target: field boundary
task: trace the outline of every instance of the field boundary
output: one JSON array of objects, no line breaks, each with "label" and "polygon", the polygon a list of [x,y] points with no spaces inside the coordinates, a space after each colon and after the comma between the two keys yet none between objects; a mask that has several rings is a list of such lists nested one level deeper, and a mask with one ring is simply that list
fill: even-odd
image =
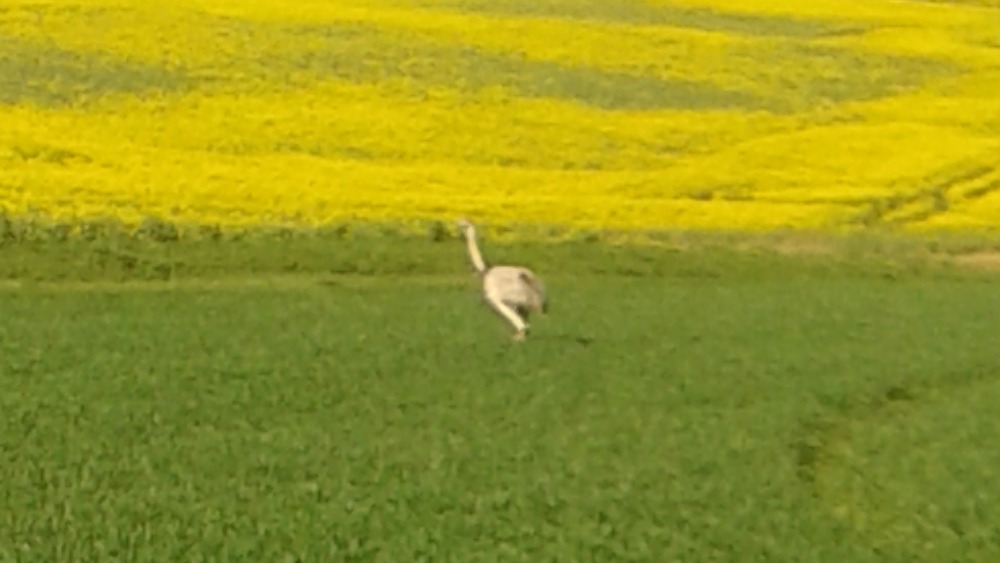
[{"label": "field boundary", "polygon": [[[357,287],[385,281],[444,284],[475,280],[459,235],[445,223],[433,222],[424,225],[366,224],[317,228],[267,227],[230,231],[208,227],[182,226],[150,219],[135,229],[111,220],[76,225],[51,223],[35,218],[0,217],[0,291],[33,287],[64,291],[131,290],[237,289],[254,286],[288,290],[322,282]],[[631,277],[724,277],[734,260],[766,266],[767,262],[796,262],[815,276],[850,270],[885,273],[950,269],[962,272],[1000,273],[1000,238],[986,233],[959,233],[922,236],[889,228],[839,232],[799,231],[704,231],[669,229],[638,231],[549,231],[542,226],[483,225],[480,242],[490,264],[515,263],[537,270],[544,278],[612,275]]]},{"label": "field boundary", "polygon": [[281,275],[277,274],[182,278],[171,280],[124,280],[120,281],[106,280],[84,281],[73,280],[51,281],[37,281],[16,279],[0,280],[0,292],[30,291],[37,292],[155,292],[178,291],[227,291],[251,289],[266,289],[280,291],[291,291],[337,289],[359,289],[404,283],[408,285],[464,287],[476,283],[472,276],[442,274],[438,275],[415,275],[307,274]]},{"label": "field boundary", "polygon": [[[202,275],[172,279],[75,280],[71,279],[55,280],[16,278],[0,279],[0,292],[64,293],[188,292],[220,292],[264,289],[274,291],[362,290],[397,285],[426,286],[475,289],[479,286],[475,274],[377,274],[344,273],[314,274],[310,273],[288,274],[261,273],[234,275]],[[939,268],[943,267],[957,272],[1000,274],[1000,252],[985,251],[967,253],[956,256],[935,254],[921,265]],[[621,273],[583,273],[563,274],[546,272],[545,280],[552,281],[583,277],[632,277]],[[777,254],[796,256],[804,255],[835,259],[839,256],[825,247],[812,254],[808,249],[797,248],[786,253],[776,249]],[[746,253],[752,253],[751,249],[741,249]]]}]

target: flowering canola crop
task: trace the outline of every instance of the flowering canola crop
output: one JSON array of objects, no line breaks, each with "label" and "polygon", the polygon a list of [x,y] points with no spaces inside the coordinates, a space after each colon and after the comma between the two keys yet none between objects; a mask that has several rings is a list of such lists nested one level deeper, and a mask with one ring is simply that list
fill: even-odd
[{"label": "flowering canola crop", "polygon": [[571,228],[847,229],[886,225],[915,230],[996,228],[1000,220],[1000,6],[987,0],[941,3],[799,1],[637,0],[609,3],[596,0],[426,0],[283,1],[185,0],[159,4],[134,0],[0,1],[0,210],[10,214],[40,213],[67,222],[112,216],[133,225],[150,216],[182,224],[241,226],[269,224],[315,225],[368,221],[405,223],[467,215],[489,223],[558,225]]}]

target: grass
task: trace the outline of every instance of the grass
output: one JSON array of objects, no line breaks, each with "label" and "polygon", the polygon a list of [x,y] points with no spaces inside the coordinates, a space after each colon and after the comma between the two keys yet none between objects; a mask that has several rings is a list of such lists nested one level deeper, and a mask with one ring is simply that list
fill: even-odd
[{"label": "grass", "polygon": [[[115,220],[75,223],[53,222],[40,217],[0,216],[0,247],[6,259],[0,263],[0,279],[19,283],[182,281],[283,275],[446,276],[455,274],[457,232],[446,224],[436,221],[401,224],[340,224],[315,229],[253,226],[242,229],[168,223],[148,217],[136,228]],[[513,226],[481,224],[482,233],[498,253],[497,260],[510,255],[522,263],[542,265],[573,275],[617,275],[629,277],[657,277],[673,275],[692,257],[703,251],[720,258],[715,264],[724,271],[727,263],[768,265],[787,256],[798,256],[800,268],[808,265],[813,273],[823,273],[833,266],[854,269],[866,275],[893,275],[897,271],[927,271],[939,276],[948,272],[950,264],[964,261],[989,266],[1000,248],[996,238],[970,233],[917,237],[877,231],[833,236],[824,232],[774,231],[759,233],[737,233],[706,231],[581,231],[558,226],[536,225]],[[662,259],[665,253],[676,261],[669,263]]]},{"label": "grass", "polygon": [[[607,246],[579,241],[555,245],[486,243],[488,257],[529,262],[549,281],[554,306],[523,345],[512,344],[502,324],[483,307],[456,240],[402,239],[372,232],[340,238],[264,237],[196,244],[166,236],[117,240],[138,256],[170,256],[186,266],[164,281],[117,263],[88,263],[84,240],[7,242],[4,277],[16,282],[0,290],[0,387],[0,560],[127,560],[558,561],[924,561],[996,559],[996,417],[991,414],[998,391],[994,310],[1000,303],[993,272],[942,268],[897,251],[895,264],[845,251],[833,255],[736,252],[690,236],[687,250]],[[106,234],[89,241],[96,256],[112,244]]]}]

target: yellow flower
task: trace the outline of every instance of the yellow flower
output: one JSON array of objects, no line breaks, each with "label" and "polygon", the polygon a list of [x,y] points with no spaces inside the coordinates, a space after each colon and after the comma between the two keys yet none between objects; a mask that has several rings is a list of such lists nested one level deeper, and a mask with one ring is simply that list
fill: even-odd
[{"label": "yellow flower", "polygon": [[34,3],[2,0],[0,71],[20,78],[0,88],[0,209],[12,213],[40,212],[69,221],[110,216],[135,225],[148,215],[181,223],[241,226],[275,223],[314,225],[351,221],[413,222],[467,215],[495,224],[541,224],[573,228],[842,229],[882,223],[920,230],[990,228],[1000,220],[1000,72],[994,62],[999,14],[966,7],[882,2],[677,0],[631,9],[573,10],[578,1],[536,3],[514,0],[501,6],[455,0],[422,9],[402,0],[296,1],[179,0],[168,4],[121,0]]}]

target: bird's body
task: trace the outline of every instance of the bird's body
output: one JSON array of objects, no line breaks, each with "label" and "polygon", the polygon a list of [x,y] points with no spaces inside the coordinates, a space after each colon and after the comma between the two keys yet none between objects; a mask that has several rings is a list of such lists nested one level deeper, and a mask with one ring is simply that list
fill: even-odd
[{"label": "bird's body", "polygon": [[534,273],[526,268],[514,266],[500,265],[488,269],[483,277],[484,292],[487,296],[510,304],[521,316],[525,317],[532,312],[546,313],[546,298],[544,286]]},{"label": "bird's body", "polygon": [[468,251],[474,267],[483,280],[483,297],[496,312],[503,316],[515,328],[515,340],[522,340],[527,332],[529,315],[534,312],[547,313],[548,303],[545,286],[534,272],[524,267],[508,265],[488,266],[483,259],[476,240],[475,227],[465,219],[459,221],[459,226],[466,240]]}]

